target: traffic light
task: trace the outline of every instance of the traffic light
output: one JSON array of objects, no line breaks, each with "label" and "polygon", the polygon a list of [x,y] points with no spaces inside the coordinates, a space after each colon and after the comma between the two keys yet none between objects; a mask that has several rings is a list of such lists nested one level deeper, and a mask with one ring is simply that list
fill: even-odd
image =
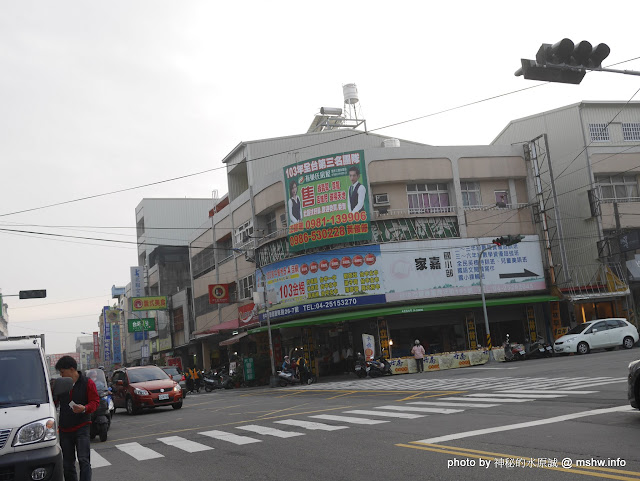
[{"label": "traffic light", "polygon": [[599,69],[603,60],[609,55],[610,49],[606,44],[602,43],[594,47],[587,41],[580,42],[576,45],[569,39],[565,38],[555,44],[542,44],[536,55],[536,60],[521,59],[521,68],[515,72],[516,77],[522,75],[526,79],[575,84],[579,84],[585,76],[587,69]]},{"label": "traffic light", "polygon": [[46,290],[42,289],[44,290],[33,290],[19,291],[19,299],[23,299],[46,298]]},{"label": "traffic light", "polygon": [[508,235],[506,236],[502,236],[493,240],[493,244],[500,246],[509,246],[514,245],[521,242],[525,237],[521,235]]}]

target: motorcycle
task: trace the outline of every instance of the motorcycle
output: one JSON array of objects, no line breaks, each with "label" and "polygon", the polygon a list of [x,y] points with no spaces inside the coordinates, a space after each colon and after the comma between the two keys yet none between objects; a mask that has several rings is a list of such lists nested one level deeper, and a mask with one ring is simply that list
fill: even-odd
[{"label": "motorcycle", "polygon": [[392,375],[391,364],[382,356],[376,360],[372,360],[368,362],[367,372],[370,377],[379,377],[387,375]]},{"label": "motorcycle", "polygon": [[551,357],[553,354],[553,349],[549,344],[545,343],[543,338],[539,338],[539,340],[531,344],[526,354],[526,359],[534,359],[547,357]]},{"label": "motorcycle", "polygon": [[216,389],[230,389],[234,387],[232,377],[234,372],[230,371],[227,375],[225,368],[223,367],[218,370],[214,370],[210,371],[208,375],[203,375],[204,383],[204,388],[206,392],[210,392]]},{"label": "motorcycle", "polygon": [[354,369],[355,373],[359,378],[363,378],[367,377],[367,366],[363,356],[359,353],[358,354],[356,360]]},{"label": "motorcycle", "polygon": [[516,360],[516,358],[514,355],[509,338],[509,334],[507,334],[505,340],[502,345],[504,350],[505,360],[506,362],[510,362]]},{"label": "motorcycle", "polygon": [[106,442],[111,422],[112,416],[115,412],[114,404],[111,395],[111,389],[107,387],[106,377],[103,370],[99,369],[91,369],[86,372],[88,377],[94,381],[100,398],[100,402],[96,411],[91,413],[90,438],[93,439],[98,435],[101,442]]},{"label": "motorcycle", "polygon": [[285,386],[290,385],[301,384],[301,379],[294,376],[293,372],[287,371],[277,371],[278,378],[278,382],[280,387],[287,387]]}]

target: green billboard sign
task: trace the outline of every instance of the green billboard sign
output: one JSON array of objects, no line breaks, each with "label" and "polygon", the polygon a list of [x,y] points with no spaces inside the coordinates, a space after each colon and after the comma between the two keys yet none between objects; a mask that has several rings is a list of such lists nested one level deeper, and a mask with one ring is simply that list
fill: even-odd
[{"label": "green billboard sign", "polygon": [[135,318],[137,319],[128,319],[128,332],[134,332],[153,331],[156,329],[155,320],[154,318],[139,318],[141,319]]},{"label": "green billboard sign", "polygon": [[289,231],[288,236],[289,250],[294,252],[315,247],[347,242],[371,239],[369,197],[364,155],[364,150],[333,154],[302,161],[284,168],[284,182]]}]

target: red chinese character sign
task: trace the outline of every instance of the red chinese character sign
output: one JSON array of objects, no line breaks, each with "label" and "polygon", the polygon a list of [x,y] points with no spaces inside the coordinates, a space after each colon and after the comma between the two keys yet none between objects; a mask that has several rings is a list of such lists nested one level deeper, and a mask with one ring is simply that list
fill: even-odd
[{"label": "red chinese character sign", "polygon": [[228,284],[214,284],[208,286],[209,296],[209,304],[225,304],[230,302],[229,295],[229,291]]},{"label": "red chinese character sign", "polygon": [[132,297],[132,311],[135,312],[140,311],[163,310],[167,309],[167,296],[154,296],[150,297]]},{"label": "red chinese character sign", "polygon": [[371,239],[369,199],[364,150],[336,154],[310,159],[284,168],[284,181],[289,231],[289,249],[294,252],[309,248],[346,242]]}]

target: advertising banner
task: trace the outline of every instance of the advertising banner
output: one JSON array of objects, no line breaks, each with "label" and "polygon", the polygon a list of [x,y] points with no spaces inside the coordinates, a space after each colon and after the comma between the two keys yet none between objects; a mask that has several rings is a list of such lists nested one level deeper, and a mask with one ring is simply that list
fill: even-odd
[{"label": "advertising banner", "polygon": [[132,311],[136,312],[140,311],[161,310],[167,310],[167,296],[149,296],[147,297],[132,297]]},{"label": "advertising banner", "polygon": [[211,285],[208,285],[209,299],[209,304],[225,304],[230,303],[229,292],[228,284],[215,284]]},{"label": "advertising banner", "polygon": [[128,319],[128,332],[133,332],[152,331],[156,329],[155,318],[139,318],[141,319],[135,318],[137,319]]},{"label": "advertising banner", "polygon": [[[286,260],[263,268],[268,292],[275,291],[278,307],[270,310],[271,319],[298,314],[337,308],[352,307],[385,302],[383,278],[379,270],[380,247],[376,245],[333,250]],[[257,285],[262,285],[262,272],[256,271]]]},{"label": "advertising banner", "polygon": [[256,307],[254,303],[250,303],[245,305],[238,307],[238,318],[241,325],[245,325],[250,323],[254,321],[258,321],[257,311]]},{"label": "advertising banner", "polygon": [[130,266],[131,290],[131,297],[144,297],[145,293],[144,288],[144,281],[143,277],[144,271],[144,266]]},{"label": "advertising banner", "polygon": [[284,183],[289,231],[289,249],[294,252],[315,247],[353,241],[371,239],[369,197],[364,155],[364,150],[339,153],[307,160],[284,167]]},{"label": "advertising banner", "polygon": [[110,323],[115,323],[119,322],[121,310],[112,308],[111,309],[107,309],[105,312],[105,322]]},{"label": "advertising banner", "polygon": [[388,328],[386,320],[378,320],[378,332],[380,344],[381,354],[386,358],[392,357],[391,356],[389,338]]},{"label": "advertising banner", "polygon": [[473,350],[477,348],[477,336],[476,331],[475,316],[473,312],[468,312],[466,315],[466,322],[469,344],[469,348]]},{"label": "advertising banner", "polygon": [[104,325],[104,341],[103,345],[104,361],[105,364],[110,364],[112,359],[111,352],[111,323],[106,322],[107,316],[107,312],[110,308],[106,305],[103,310],[103,319],[105,320]]},{"label": "advertising banner", "polygon": [[375,357],[375,339],[373,335],[366,334],[362,334],[363,346],[363,350],[366,361],[372,361]]},{"label": "advertising banner", "polygon": [[93,332],[93,341],[94,359],[99,359],[100,348],[99,343],[99,332]]},{"label": "advertising banner", "polygon": [[[481,250],[492,243],[492,238],[475,239],[454,239],[382,244],[380,268],[383,272],[386,285],[390,287],[386,294],[387,303],[414,299],[476,295],[480,294],[478,260]],[[485,293],[505,293],[546,289],[542,261],[537,236],[527,236],[522,243],[511,246],[498,246],[483,253],[482,266],[483,281]]]},{"label": "advertising banner", "polygon": [[551,323],[554,336],[554,339],[557,339],[562,336],[562,327],[560,311],[560,306],[559,302],[550,302],[551,319]]},{"label": "advertising banner", "polygon": [[537,342],[537,336],[536,321],[535,316],[534,307],[530,305],[526,306],[527,321],[528,319],[529,338],[531,343]]},{"label": "advertising banner", "polygon": [[114,323],[112,326],[112,331],[113,353],[113,363],[122,363],[121,349],[120,328],[120,324]]},{"label": "advertising banner", "polygon": [[70,353],[65,353],[46,355],[46,359],[48,359],[50,367],[55,368],[55,366],[59,360],[61,358],[65,356],[69,356],[73,357],[75,361],[79,364],[80,362],[80,354],[76,352],[68,352]]}]

